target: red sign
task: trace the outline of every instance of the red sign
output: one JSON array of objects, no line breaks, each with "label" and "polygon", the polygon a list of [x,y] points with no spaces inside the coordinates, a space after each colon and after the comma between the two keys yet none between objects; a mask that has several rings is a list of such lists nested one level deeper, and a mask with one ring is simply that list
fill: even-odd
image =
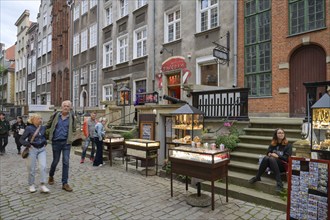
[{"label": "red sign", "polygon": [[173,57],[167,60],[162,63],[162,67],[161,68],[162,72],[172,71],[173,70],[186,68],[186,63],[184,58],[180,57]]}]

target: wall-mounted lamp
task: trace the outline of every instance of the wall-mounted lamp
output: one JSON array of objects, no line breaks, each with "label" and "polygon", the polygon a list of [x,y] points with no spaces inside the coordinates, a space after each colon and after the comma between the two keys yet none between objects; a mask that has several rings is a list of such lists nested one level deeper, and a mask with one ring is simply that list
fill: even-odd
[{"label": "wall-mounted lamp", "polygon": [[188,53],[187,56],[188,60],[190,61],[192,56],[191,53]]},{"label": "wall-mounted lamp", "polygon": [[171,54],[172,57],[173,55],[173,49],[171,50],[166,49],[168,48],[162,47],[161,51],[160,49],[160,54],[163,54],[164,50],[165,51],[170,54]]}]

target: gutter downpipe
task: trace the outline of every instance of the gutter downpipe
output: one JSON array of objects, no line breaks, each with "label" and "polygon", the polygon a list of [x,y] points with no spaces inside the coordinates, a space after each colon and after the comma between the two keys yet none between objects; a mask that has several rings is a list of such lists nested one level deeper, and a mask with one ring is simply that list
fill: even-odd
[{"label": "gutter downpipe", "polygon": [[[72,54],[73,48],[73,18],[72,14],[73,12],[73,8],[75,5],[74,1],[72,4],[68,5],[68,6],[70,9],[70,38],[69,42],[70,46],[69,59],[70,71],[69,69],[70,77],[70,90],[69,88],[70,99],[73,100],[75,110],[76,108],[76,100],[74,100],[73,99],[73,72],[72,67],[73,67],[72,63],[72,59],[73,53]],[[76,99],[76,97],[74,98]]]},{"label": "gutter downpipe", "polygon": [[[99,45],[100,40],[99,36],[100,36],[99,32],[100,28],[100,23],[99,25],[100,18],[99,20],[100,14],[100,3],[99,1],[96,7],[97,7],[97,36],[96,55],[96,64],[97,72],[96,76],[97,80],[98,90],[96,94],[96,99],[99,102],[99,94],[102,94],[102,87],[100,79],[102,79],[102,77],[100,77],[100,74],[102,74],[102,71],[100,71],[99,63],[100,53],[100,43]],[[98,106],[96,107],[100,108],[100,104],[101,103],[97,103]],[[89,92],[91,89],[92,88],[89,88]]]},{"label": "gutter downpipe", "polygon": [[238,4],[237,0],[234,0],[234,52],[233,56],[234,62],[234,77],[233,82],[234,80],[234,86],[237,86],[237,4]]},{"label": "gutter downpipe", "polygon": [[152,91],[155,91],[155,73],[156,55],[155,57],[156,51],[156,41],[155,32],[156,34],[155,28],[156,30],[155,23],[156,23],[155,20],[156,19],[155,15],[156,9],[155,5],[156,5],[154,0],[153,3],[153,68],[152,72],[153,70],[152,79]]}]

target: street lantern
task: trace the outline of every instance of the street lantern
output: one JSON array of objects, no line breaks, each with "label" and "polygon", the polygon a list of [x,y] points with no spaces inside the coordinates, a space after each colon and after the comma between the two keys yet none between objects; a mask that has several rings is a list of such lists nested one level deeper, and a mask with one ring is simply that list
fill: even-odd
[{"label": "street lantern", "polygon": [[131,93],[130,89],[125,86],[122,87],[122,88],[118,90],[117,97],[117,106],[127,106],[131,105]]}]

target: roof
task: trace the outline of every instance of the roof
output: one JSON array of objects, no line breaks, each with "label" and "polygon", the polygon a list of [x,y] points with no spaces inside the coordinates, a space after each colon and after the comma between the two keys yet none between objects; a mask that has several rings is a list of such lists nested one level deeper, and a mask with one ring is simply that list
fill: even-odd
[{"label": "roof", "polygon": [[15,45],[13,45],[7,49],[6,50],[6,55],[5,55],[7,60],[15,60]]},{"label": "roof", "polygon": [[185,104],[185,105],[179,108],[172,112],[172,114],[203,114],[205,113],[200,110],[194,107],[189,105],[190,104]]},{"label": "roof", "polygon": [[326,93],[310,108],[329,108],[330,106],[330,95],[327,93]]}]

